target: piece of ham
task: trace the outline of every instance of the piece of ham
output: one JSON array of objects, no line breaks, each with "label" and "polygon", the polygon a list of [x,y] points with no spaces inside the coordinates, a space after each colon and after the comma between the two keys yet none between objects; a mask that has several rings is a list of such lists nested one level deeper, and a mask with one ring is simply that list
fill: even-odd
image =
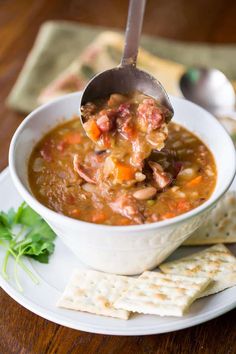
[{"label": "piece of ham", "polygon": [[43,146],[41,150],[40,149],[40,154],[45,161],[50,162],[52,161],[52,157],[53,145],[51,141],[46,141]]},{"label": "piece of ham", "polygon": [[153,161],[149,161],[148,163],[153,173],[153,180],[156,188],[160,191],[162,190],[172,183],[173,179],[173,178],[170,173],[164,171],[162,167],[159,163]]},{"label": "piece of ham", "polygon": [[[167,173],[172,176],[173,179],[176,179],[181,170],[183,166],[183,163],[177,159],[176,151],[166,148],[165,148],[160,151],[154,150],[153,150],[149,159],[149,162],[151,162],[151,166],[149,163],[149,167],[153,166],[154,170],[156,168],[155,167],[160,170],[161,169]],[[157,165],[154,164],[157,163]]]},{"label": "piece of ham", "polygon": [[119,117],[116,122],[118,132],[127,140],[131,139],[133,137],[134,133],[134,126],[131,115],[124,118],[120,117]]},{"label": "piece of ham", "polygon": [[142,224],[144,221],[144,217],[141,212],[137,201],[132,195],[128,194],[123,194],[114,201],[110,202],[109,205],[114,212],[118,213],[123,216],[126,217],[131,220],[138,224]]},{"label": "piece of ham", "polygon": [[130,104],[128,103],[122,103],[118,108],[117,113],[116,126],[119,133],[127,140],[132,138],[134,133],[134,124],[132,116],[130,109]]},{"label": "piece of ham", "polygon": [[116,111],[111,109],[108,110],[100,111],[99,116],[96,122],[97,125],[102,132],[107,132],[113,130],[113,129],[115,126]]},{"label": "piece of ham", "polygon": [[162,109],[157,106],[155,100],[151,98],[147,98],[149,99],[144,99],[142,103],[140,103],[137,109],[137,117],[141,124],[141,126],[146,127],[148,132],[152,131],[153,130],[159,129],[164,122],[165,121],[165,117],[162,111]]},{"label": "piece of ham", "polygon": [[96,184],[96,181],[94,177],[92,176],[91,169],[84,167],[80,162],[78,154],[75,154],[73,160],[73,165],[74,169],[79,175],[82,179],[89,183]]},{"label": "piece of ham", "polygon": [[119,116],[123,118],[127,118],[127,117],[131,116],[131,112],[130,109],[131,105],[128,103],[123,103],[118,107],[118,111],[117,111]]}]

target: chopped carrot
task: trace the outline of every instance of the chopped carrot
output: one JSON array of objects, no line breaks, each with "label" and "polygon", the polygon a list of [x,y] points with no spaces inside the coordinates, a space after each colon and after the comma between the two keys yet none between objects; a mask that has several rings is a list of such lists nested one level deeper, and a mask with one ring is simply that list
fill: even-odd
[{"label": "chopped carrot", "polygon": [[78,209],[74,209],[70,211],[70,216],[77,218],[80,216],[80,210]]},{"label": "chopped carrot", "polygon": [[100,223],[106,220],[107,218],[106,214],[104,212],[100,211],[96,211],[92,216],[92,222],[96,223]]},{"label": "chopped carrot", "polygon": [[166,213],[162,215],[162,219],[168,219],[176,216],[176,214],[171,212],[166,212]]},{"label": "chopped carrot", "polygon": [[132,137],[133,139],[137,137],[137,132],[134,127],[134,126],[127,125],[126,127],[123,127],[123,131],[127,137],[127,138],[131,139]]},{"label": "chopped carrot", "polygon": [[86,122],[84,125],[85,131],[86,129],[87,134],[91,140],[96,141],[97,141],[101,134],[101,132],[95,120],[93,120]]},{"label": "chopped carrot", "polygon": [[134,179],[135,169],[131,166],[118,162],[116,162],[115,167],[115,177],[117,181],[121,182],[130,180]]},{"label": "chopped carrot", "polygon": [[201,182],[203,177],[201,176],[203,175],[200,175],[196,177],[190,181],[185,185],[188,187],[192,187],[196,186]]},{"label": "chopped carrot", "polygon": [[119,218],[119,223],[116,224],[118,225],[130,225],[131,223],[129,219],[125,218],[121,218],[120,220]]},{"label": "chopped carrot", "polygon": [[68,144],[77,144],[81,143],[82,139],[81,134],[78,132],[73,131],[68,133],[64,135],[64,141]]}]

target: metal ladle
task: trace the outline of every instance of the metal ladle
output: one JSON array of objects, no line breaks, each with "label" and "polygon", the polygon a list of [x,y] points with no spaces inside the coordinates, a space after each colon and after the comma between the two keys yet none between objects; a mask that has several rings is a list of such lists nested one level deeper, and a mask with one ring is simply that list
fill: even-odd
[{"label": "metal ladle", "polygon": [[157,100],[167,108],[169,109],[170,113],[169,119],[171,119],[174,113],[174,111],[166,92],[158,80],[149,74],[136,68],[136,62],[141,31],[146,0],[130,0],[129,6],[128,17],[126,28],[124,51],[120,66],[104,71],[92,78],[84,89],[79,107],[79,114],[83,125],[83,118],[81,110],[81,106],[88,102],[93,102],[95,99],[108,97],[113,93],[117,93],[124,94],[139,91]]},{"label": "metal ladle", "polygon": [[216,69],[212,69],[197,67],[193,67],[183,74],[180,80],[180,88],[184,97],[198,104],[203,107],[210,112],[220,118],[227,117],[236,120],[236,116],[235,105],[236,102],[235,93],[232,85],[225,75],[220,71]]}]

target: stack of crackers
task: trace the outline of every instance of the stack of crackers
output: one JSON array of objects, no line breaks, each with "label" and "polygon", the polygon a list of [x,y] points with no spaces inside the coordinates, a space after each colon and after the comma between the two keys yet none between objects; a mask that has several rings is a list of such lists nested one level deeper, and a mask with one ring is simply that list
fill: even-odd
[{"label": "stack of crackers", "polygon": [[146,271],[137,278],[132,277],[109,274],[91,270],[75,270],[68,284],[57,305],[64,308],[124,319],[128,319],[131,313],[139,313],[163,316],[183,316],[195,300],[202,297],[214,294],[225,289],[236,285],[236,258],[222,242],[227,243],[236,242],[235,223],[234,217],[236,213],[236,193],[228,192],[217,205],[208,219],[185,243],[185,245],[214,245],[201,251],[171,262],[160,264],[158,271]]}]

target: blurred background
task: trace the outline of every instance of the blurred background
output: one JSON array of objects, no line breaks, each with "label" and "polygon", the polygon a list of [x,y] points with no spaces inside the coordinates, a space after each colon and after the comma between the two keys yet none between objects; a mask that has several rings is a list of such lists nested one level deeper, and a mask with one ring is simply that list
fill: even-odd
[{"label": "blurred background", "polygon": [[[28,112],[38,105],[62,94],[82,89],[89,78],[96,72],[118,64],[122,49],[122,38],[109,30],[124,30],[126,22],[129,0],[0,0],[0,88],[0,171],[7,165],[7,153],[11,137],[17,127]],[[143,29],[143,33],[139,58],[139,66],[150,72],[160,79],[170,94],[181,95],[179,88],[179,81],[181,76],[189,67],[199,65],[206,67],[215,67],[223,71],[235,86],[236,74],[236,0],[147,0]]]},{"label": "blurred background", "polygon": [[[124,28],[126,22],[126,18],[128,6],[128,0],[20,0],[1,0],[0,5],[0,10],[1,38],[5,37],[5,45],[1,42],[1,51],[7,48],[6,40],[11,42],[22,39],[22,36],[27,35],[25,39],[16,43],[17,47],[28,48],[29,49],[40,25],[44,21],[54,19],[62,19],[78,21],[84,23],[119,28]],[[200,0],[196,1],[192,0],[148,0],[147,3],[143,31],[148,34],[187,41],[198,41],[216,43],[236,43],[236,2],[233,0]]]}]

